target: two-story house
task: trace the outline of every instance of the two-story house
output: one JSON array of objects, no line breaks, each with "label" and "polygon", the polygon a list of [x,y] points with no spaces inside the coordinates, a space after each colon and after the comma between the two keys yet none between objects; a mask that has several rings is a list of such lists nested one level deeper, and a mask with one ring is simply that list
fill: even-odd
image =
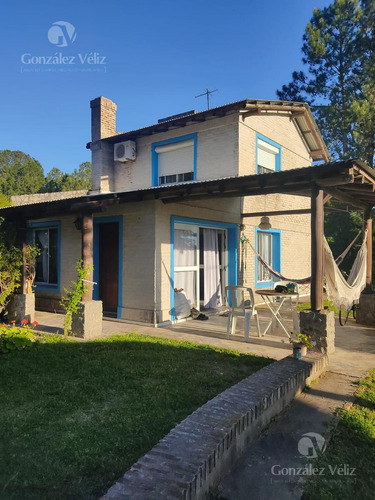
[{"label": "two-story house", "polygon": [[[174,320],[174,289],[183,288],[190,302],[200,309],[220,307],[224,302],[224,287],[229,284],[245,284],[254,288],[270,286],[273,281],[266,269],[258,263],[250,246],[240,240],[241,231],[273,268],[298,279],[310,274],[310,216],[306,214],[276,215],[270,218],[270,229],[258,228],[262,212],[280,209],[303,209],[309,207],[309,200],[289,194],[262,194],[261,188],[256,196],[230,196],[228,189],[233,179],[310,166],[313,161],[328,161],[328,152],[307,104],[275,101],[244,100],[202,112],[190,112],[160,120],[157,124],[123,133],[116,132],[116,104],[103,96],[91,101],[92,137],[87,147],[92,151],[92,190],[88,193],[54,201],[38,198],[28,200],[27,224],[30,238],[43,250],[37,261],[36,282],[37,307],[56,311],[63,290],[75,277],[75,266],[82,253],[82,242],[80,230],[81,215],[90,211],[93,223],[94,299],[102,299],[104,313],[121,319],[158,324]],[[202,186],[202,196],[189,197],[189,186]],[[210,195],[211,186],[217,188],[215,196]]]}]

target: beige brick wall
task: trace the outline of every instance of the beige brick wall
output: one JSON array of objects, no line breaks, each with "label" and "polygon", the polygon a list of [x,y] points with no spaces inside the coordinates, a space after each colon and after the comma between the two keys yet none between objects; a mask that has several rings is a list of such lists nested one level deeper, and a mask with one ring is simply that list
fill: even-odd
[{"label": "beige brick wall", "polygon": [[294,121],[284,114],[268,113],[263,113],[259,115],[250,115],[243,120],[240,117],[239,124],[239,165],[238,169],[239,175],[250,175],[256,173],[256,132],[275,142],[282,147],[282,170],[286,170],[305,167],[311,165],[311,160],[302,138],[296,126]]},{"label": "beige brick wall", "polygon": [[113,162],[114,170],[114,190],[119,191],[133,190],[151,187],[152,183],[151,147],[153,143],[181,136],[197,133],[197,180],[202,180],[237,175],[238,153],[238,115],[231,115],[226,117],[213,119],[205,122],[192,124],[182,128],[137,139],[137,159],[133,162]]},{"label": "beige brick wall", "polygon": [[[256,174],[256,132],[279,144],[282,148],[281,170],[287,170],[311,166],[311,160],[295,123],[288,116],[274,113],[259,115],[252,115],[239,122],[239,175]],[[285,215],[270,217],[272,228],[281,230],[281,271],[287,278],[302,278],[310,275],[310,215]],[[249,197],[243,198],[242,212],[246,213],[268,211],[310,208],[310,199],[305,197],[279,194]],[[248,245],[241,244],[239,250],[239,275],[240,281],[254,288],[255,282],[255,255]],[[245,235],[255,247],[255,227],[260,223],[260,217],[244,218],[243,222],[246,226]]]}]

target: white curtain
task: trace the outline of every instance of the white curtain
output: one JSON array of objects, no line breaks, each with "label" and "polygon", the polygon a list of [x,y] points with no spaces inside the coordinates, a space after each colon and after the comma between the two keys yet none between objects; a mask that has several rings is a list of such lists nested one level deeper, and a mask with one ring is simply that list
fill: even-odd
[{"label": "white curtain", "polygon": [[[198,239],[199,235],[198,230],[182,229],[175,228],[174,235],[174,265],[175,269],[174,276],[174,287],[178,289],[183,289],[190,304],[193,305],[197,305],[196,289],[197,279],[197,257]],[[189,271],[188,267],[195,267]],[[178,270],[182,267],[186,269]]]},{"label": "white curtain", "polygon": [[[258,252],[266,263],[272,266],[272,234],[266,233],[258,232]],[[257,262],[258,270],[258,278],[257,278],[259,282],[266,281],[271,281],[272,277],[269,271],[262,265],[260,261]]]},{"label": "white curtain", "polygon": [[222,304],[219,257],[218,230],[203,228],[203,235],[204,257],[204,308],[216,308],[222,306]]}]

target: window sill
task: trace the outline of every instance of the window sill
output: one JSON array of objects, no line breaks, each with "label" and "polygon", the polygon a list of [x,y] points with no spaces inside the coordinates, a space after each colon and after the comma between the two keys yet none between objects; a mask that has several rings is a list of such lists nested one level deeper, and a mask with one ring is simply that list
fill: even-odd
[{"label": "window sill", "polygon": [[273,282],[271,281],[269,282],[257,282],[255,286],[256,289],[268,288],[272,288],[273,286]]},{"label": "window sill", "polygon": [[49,291],[54,292],[59,292],[60,290],[60,286],[57,284],[36,283],[35,283],[34,284],[34,291],[37,292],[45,292]]}]

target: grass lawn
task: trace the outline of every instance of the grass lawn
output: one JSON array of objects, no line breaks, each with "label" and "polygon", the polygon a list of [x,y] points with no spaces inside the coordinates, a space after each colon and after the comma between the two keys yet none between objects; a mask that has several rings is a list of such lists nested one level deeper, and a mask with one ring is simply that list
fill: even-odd
[{"label": "grass lawn", "polygon": [[272,362],[266,358],[189,343],[142,336],[133,333],[92,342],[65,341],[56,336],[48,337],[48,342],[35,345],[28,351],[18,351],[0,356],[0,441],[2,449],[0,455],[0,499],[96,499],[139,458],[161,439],[174,426],[201,405],[230,386]]},{"label": "grass lawn", "polygon": [[[340,500],[357,498],[362,500],[375,498],[375,478],[374,474],[375,454],[375,369],[369,372],[365,378],[358,381],[358,388],[354,405],[348,409],[340,410],[341,418],[335,430],[325,453],[314,462],[314,467],[324,468],[327,473],[323,476],[313,476],[306,482],[303,498],[307,500]],[[353,476],[345,475],[330,474],[329,468],[346,464],[355,470]]]}]

